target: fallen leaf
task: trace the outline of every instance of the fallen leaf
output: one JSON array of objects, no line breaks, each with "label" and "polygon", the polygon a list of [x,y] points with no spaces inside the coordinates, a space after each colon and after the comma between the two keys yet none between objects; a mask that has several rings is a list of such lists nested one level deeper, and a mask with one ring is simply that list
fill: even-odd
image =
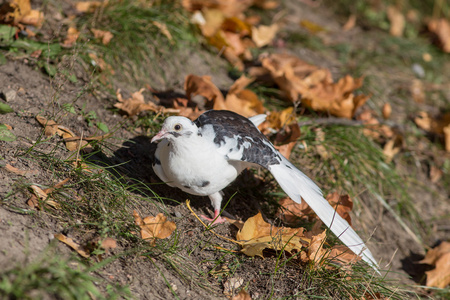
[{"label": "fallen leaf", "polygon": [[203,12],[199,12],[197,13],[201,14],[201,18],[203,18],[203,20],[199,26],[203,36],[208,37],[213,37],[218,31],[221,27],[225,19],[225,15],[224,14],[221,10],[215,9],[204,9]]},{"label": "fallen leaf", "polygon": [[450,125],[450,112],[445,114],[439,115],[436,117],[432,117],[426,112],[421,111],[414,120],[417,125],[422,129],[429,132],[436,134],[440,134],[440,135],[444,134],[444,128]]},{"label": "fallen leaf", "polygon": [[334,263],[344,267],[344,268],[349,267],[346,269],[351,270],[349,266],[361,260],[361,257],[352,252],[347,246],[343,245],[334,245],[330,250],[328,258],[330,261]]},{"label": "fallen leaf", "polygon": [[106,5],[108,1],[103,2],[99,1],[80,1],[75,4],[76,11],[77,10],[80,12],[87,13],[85,12],[91,13],[95,11],[98,8]]},{"label": "fallen leaf", "polygon": [[231,300],[250,300],[252,299],[248,292],[243,289],[239,292],[240,293],[230,299]]},{"label": "fallen leaf", "polygon": [[200,10],[202,11],[206,9],[217,9],[223,12],[226,17],[231,17],[239,15],[246,10],[253,4],[254,0],[217,0],[213,1],[195,0],[182,0],[181,3],[184,8],[188,11],[193,12]]},{"label": "fallen leaf", "polygon": [[411,84],[409,90],[411,95],[413,99],[416,103],[424,103],[425,101],[425,95],[424,86],[422,81],[418,79],[414,79]]},{"label": "fallen leaf", "polygon": [[224,294],[229,297],[234,295],[237,290],[244,284],[244,279],[241,277],[235,277],[228,279],[224,284]]},{"label": "fallen leaf", "polygon": [[283,130],[278,131],[275,137],[274,144],[275,148],[285,157],[286,157],[288,160],[293,149],[296,144],[298,139],[301,135],[300,128],[297,123],[292,123],[284,127]]},{"label": "fallen leaf", "polygon": [[175,222],[167,221],[167,217],[160,213],[155,217],[151,217],[149,216],[142,219],[136,211],[134,211],[133,215],[135,219],[135,224],[141,228],[141,238],[149,241],[152,246],[155,246],[157,238],[162,239],[168,238],[176,228]]},{"label": "fallen leaf", "polygon": [[100,247],[106,250],[107,252],[110,249],[115,249],[117,246],[117,241],[115,239],[108,237],[104,239],[103,239],[100,244]]},{"label": "fallen leaf", "polygon": [[212,107],[215,102],[223,102],[224,98],[221,92],[214,84],[211,80],[211,76],[198,76],[190,74],[191,75],[186,76],[184,87],[186,94],[186,96],[189,101],[193,101],[193,98],[199,96],[203,97],[205,101],[204,106],[207,107]]},{"label": "fallen leaf", "polygon": [[94,67],[98,67],[100,70],[100,71],[109,73],[113,75],[115,74],[115,72],[111,65],[107,64],[103,58],[99,57],[94,53],[93,54],[92,52],[87,55],[91,58],[91,62]]},{"label": "fallen leaf", "polygon": [[404,16],[397,7],[390,5],[387,8],[387,16],[389,20],[391,25],[390,28],[390,34],[397,37],[401,37],[403,34],[405,26],[405,18]]},{"label": "fallen leaf", "polygon": [[435,269],[426,272],[427,278],[426,285],[433,287],[444,288],[450,284],[450,242],[442,242],[440,245],[428,251],[423,260],[419,261],[419,263],[424,264],[434,265]]},{"label": "fallen leaf", "polygon": [[352,118],[358,108],[366,102],[369,97],[364,95],[354,95],[352,92],[362,86],[363,78],[354,78],[348,75],[334,84],[330,70],[322,69],[309,64],[292,55],[286,54],[262,54],[259,59],[264,67],[269,71],[274,81],[292,102],[296,102],[300,100],[303,105],[317,111],[323,111],[339,117]]},{"label": "fallen leaf", "polygon": [[450,124],[443,128],[443,130],[445,142],[445,150],[448,152],[450,152]]},{"label": "fallen leaf", "polygon": [[69,27],[67,33],[66,40],[65,38],[64,42],[60,45],[66,48],[69,48],[73,46],[76,42],[80,34],[80,32],[74,27]]},{"label": "fallen leaf", "polygon": [[48,194],[61,187],[66,184],[69,180],[69,178],[66,178],[52,187],[43,190],[39,187],[35,185],[31,185],[30,187],[33,191],[34,194],[27,200],[27,203],[30,207],[40,209],[38,198],[45,204],[50,206],[56,209],[60,209],[60,204],[52,200],[48,200]]},{"label": "fallen leaf", "polygon": [[433,165],[430,169],[429,176],[432,183],[437,183],[442,177],[444,173],[441,169]]},{"label": "fallen leaf", "polygon": [[18,175],[24,176],[31,175],[37,175],[38,173],[38,171],[36,170],[21,170],[10,165],[11,164],[6,164],[4,168],[8,171]]},{"label": "fallen leaf", "polygon": [[333,193],[326,195],[326,199],[339,215],[344,219],[352,226],[352,223],[350,213],[353,207],[353,202],[349,196],[350,195],[341,195],[337,192],[333,192]]},{"label": "fallen leaf", "polygon": [[57,133],[58,127],[59,125],[54,121],[53,120],[49,120],[41,116],[37,115],[36,118],[36,119],[44,128],[44,133],[47,137],[55,135]]},{"label": "fallen leaf", "polygon": [[326,31],[326,29],[318,24],[308,20],[303,20],[300,22],[300,26],[301,26],[309,31],[310,33],[315,34],[316,34],[320,32]]},{"label": "fallen leaf", "polygon": [[402,139],[398,136],[396,136],[387,141],[383,148],[383,153],[385,156],[385,161],[386,163],[390,163],[395,155],[399,153],[401,149],[402,145]]},{"label": "fallen leaf", "polygon": [[271,249],[279,251],[283,250],[290,253],[295,252],[300,252],[303,246],[307,245],[310,240],[303,235],[304,228],[290,228],[276,227],[269,224],[263,220],[261,213],[258,213],[257,215],[248,219],[244,224],[243,228],[237,232],[236,238],[243,248],[240,251],[249,256],[259,256],[263,257],[263,249]]},{"label": "fallen leaf", "polygon": [[342,29],[344,32],[353,29],[355,27],[357,18],[355,14],[351,14],[347,20],[347,22],[343,25]]},{"label": "fallen leaf", "polygon": [[303,201],[300,203],[295,202],[288,197],[287,197],[277,201],[280,206],[275,216],[279,218],[284,222],[288,224],[297,224],[300,220],[304,219],[311,220],[315,217],[315,213],[313,211],[305,201]]},{"label": "fallen leaf", "polygon": [[169,41],[172,45],[174,43],[173,38],[166,24],[156,21],[152,21],[152,24],[156,26],[161,32]]},{"label": "fallen leaf", "polygon": [[388,139],[394,137],[394,131],[388,126],[384,124],[381,124],[375,116],[375,111],[367,109],[361,113],[357,116],[357,120],[361,121],[364,125],[363,133],[367,136],[380,140],[381,139]]},{"label": "fallen leaf", "polygon": [[16,25],[21,22],[22,18],[27,15],[31,12],[31,7],[30,0],[11,0],[3,3],[0,7],[0,23]]},{"label": "fallen leaf", "polygon": [[89,258],[90,256],[88,252],[79,244],[74,241],[73,239],[66,236],[62,234],[55,234],[54,237],[60,241],[67,245],[73,249],[80,255],[85,258]]},{"label": "fallen leaf", "polygon": [[449,53],[450,53],[450,22],[447,20],[443,18],[439,19],[431,19],[428,23],[428,30],[434,34],[438,45],[444,52]]},{"label": "fallen leaf", "polygon": [[259,48],[263,47],[271,43],[272,41],[275,37],[279,29],[279,27],[277,24],[273,24],[269,26],[264,25],[256,26],[252,26],[252,32],[251,36],[253,41],[256,45]]},{"label": "fallen leaf", "polygon": [[325,133],[320,127],[314,130],[314,131],[316,135],[315,139],[316,145],[315,147],[318,153],[321,157],[322,159],[327,160],[330,156],[329,152],[327,150],[324,145],[325,139]]},{"label": "fallen leaf", "polygon": [[175,109],[166,108],[162,106],[159,106],[151,102],[145,103],[144,97],[142,93],[145,89],[144,88],[132,94],[131,98],[123,99],[119,89],[115,92],[119,103],[114,104],[114,106],[125,112],[129,117],[139,114],[140,112],[149,110],[151,111],[165,113],[178,113],[179,111]]},{"label": "fallen leaf", "polygon": [[92,28],[91,31],[94,35],[95,38],[100,39],[102,40],[102,44],[105,45],[109,44],[109,43],[114,36],[110,31],[106,31]]},{"label": "fallen leaf", "polygon": [[20,23],[33,26],[37,28],[41,28],[43,24],[44,20],[44,13],[37,10],[31,10],[29,13],[21,18]]},{"label": "fallen leaf", "polygon": [[389,119],[391,115],[392,111],[392,108],[390,104],[389,103],[385,103],[383,106],[382,110],[382,114],[384,119]]},{"label": "fallen leaf", "polygon": [[319,234],[312,237],[309,247],[307,249],[308,256],[310,261],[312,261],[316,264],[320,264],[323,263],[330,253],[324,249],[323,246],[325,242],[326,235],[326,231],[324,230],[323,232]]},{"label": "fallen leaf", "polygon": [[255,115],[264,113],[264,107],[261,101],[255,93],[248,89],[244,89],[247,85],[253,81],[253,79],[248,78],[243,75],[232,85],[225,99],[222,101],[223,97],[216,98],[214,102],[213,109],[218,110],[229,110],[237,113],[245,117],[250,117]]}]

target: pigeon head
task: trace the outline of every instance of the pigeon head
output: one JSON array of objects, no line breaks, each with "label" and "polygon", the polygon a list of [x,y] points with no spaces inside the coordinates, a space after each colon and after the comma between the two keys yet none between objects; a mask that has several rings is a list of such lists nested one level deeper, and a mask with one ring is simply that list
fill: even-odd
[{"label": "pigeon head", "polygon": [[151,142],[155,142],[163,139],[167,139],[172,140],[181,137],[188,137],[192,135],[198,133],[198,127],[190,120],[188,118],[176,116],[171,116],[165,120],[161,129],[152,139]]}]

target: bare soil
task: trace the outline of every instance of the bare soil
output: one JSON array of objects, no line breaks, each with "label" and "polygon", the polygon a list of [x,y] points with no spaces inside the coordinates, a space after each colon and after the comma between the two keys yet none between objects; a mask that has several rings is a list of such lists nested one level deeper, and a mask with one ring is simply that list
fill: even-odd
[{"label": "bare soil", "polygon": [[[217,299],[227,298],[223,293],[223,283],[230,278],[220,276],[220,268],[240,265],[233,277],[243,278],[253,299],[270,295],[272,289],[275,298],[288,297],[309,286],[303,279],[303,266],[285,266],[273,277],[273,271],[277,262],[276,257],[245,259],[237,252],[233,255],[211,250],[210,245],[219,245],[226,249],[239,250],[236,246],[206,231],[183,203],[189,198],[196,214],[211,214],[208,198],[195,197],[161,184],[152,171],[150,136],[138,130],[130,131],[127,121],[112,108],[116,100],[113,96],[89,89],[78,96],[83,89],[90,86],[90,78],[82,68],[76,65],[69,70],[78,78],[76,84],[61,77],[50,78],[28,58],[14,58],[0,66],[0,92],[15,91],[17,96],[8,102],[15,112],[0,115],[0,123],[11,125],[13,134],[19,138],[13,142],[0,142],[0,200],[14,191],[14,197],[8,199],[8,205],[0,205],[0,271],[32,261],[53,243],[54,251],[68,258],[72,252],[65,244],[53,242],[55,233],[63,233],[82,243],[94,238],[99,233],[77,230],[74,220],[68,222],[62,219],[57,211],[51,209],[42,211],[32,209],[26,203],[31,194],[27,187],[31,184],[50,186],[65,178],[57,176],[61,171],[48,168],[49,164],[36,156],[39,151],[64,160],[74,155],[64,147],[59,137],[53,137],[33,148],[32,155],[28,152],[38,140],[45,139],[42,126],[35,119],[36,115],[57,116],[62,124],[85,136],[101,135],[96,126],[88,126],[82,112],[95,111],[100,121],[115,129],[108,143],[108,151],[103,151],[89,158],[91,162],[114,167],[114,174],[151,185],[152,190],[164,199],[158,199],[148,191],[137,193],[129,212],[131,219],[133,207],[143,216],[164,212],[177,226],[178,254],[174,256],[187,273],[205,273],[200,279],[184,278],[171,267],[162,252],[145,257],[140,250],[127,255],[120,255],[138,246],[119,239],[119,246],[110,253],[121,256],[94,273],[107,282],[127,285],[136,299],[165,299],[177,297],[181,299]],[[423,257],[425,248],[449,237],[450,225],[448,218],[450,211],[449,191],[439,183],[431,183],[429,176],[429,160],[436,158],[428,151],[421,151],[409,145],[417,160],[417,167],[398,165],[399,173],[411,173],[419,183],[409,191],[415,206],[426,223],[434,223],[421,245],[404,230],[389,212],[365,191],[359,192],[362,206],[352,218],[354,225],[381,264],[383,269],[389,269],[388,277],[398,279],[400,284],[423,283],[425,267],[416,263]],[[168,66],[163,77],[155,73],[149,80],[150,86],[159,90],[181,91],[186,74],[209,75],[220,88],[226,89],[233,81],[228,75],[227,63],[204,49],[199,53],[187,48],[175,51],[169,64],[163,61],[157,62],[162,66]],[[306,18],[327,28],[328,43],[347,43],[364,44],[370,34],[387,34],[378,32],[365,32],[359,27],[344,35],[340,29],[343,23],[325,8],[315,9],[295,1],[287,1],[286,20],[288,30],[305,31],[298,26],[299,21]],[[269,207],[260,197],[272,187],[257,179],[250,173],[245,173],[233,184],[225,190],[226,199],[238,191],[225,210],[230,214],[244,220]],[[274,51],[289,51],[310,62],[330,69],[339,76],[342,64],[333,53],[312,51],[294,43],[292,48],[271,49]],[[394,105],[393,110],[402,126],[410,123],[410,112]],[[231,225],[226,224],[216,227],[215,232],[233,239],[237,230]],[[137,87],[113,80],[114,89],[121,88],[125,95],[130,95]],[[3,166],[7,164],[30,172],[23,176],[8,172]],[[313,167],[301,159],[296,162],[309,175],[314,175]],[[63,113],[62,104],[73,103],[77,114]],[[399,86],[415,77],[411,72],[393,84]],[[391,78],[386,68],[380,68],[375,76]],[[271,222],[276,222],[270,212],[264,216]],[[388,99],[375,100],[371,104],[375,106]],[[146,100],[152,99],[150,92],[145,92]],[[217,275],[206,274],[215,268]],[[147,197],[153,201],[144,201],[141,196]],[[393,90],[387,82],[386,89]],[[189,282],[193,280],[205,282]]]}]

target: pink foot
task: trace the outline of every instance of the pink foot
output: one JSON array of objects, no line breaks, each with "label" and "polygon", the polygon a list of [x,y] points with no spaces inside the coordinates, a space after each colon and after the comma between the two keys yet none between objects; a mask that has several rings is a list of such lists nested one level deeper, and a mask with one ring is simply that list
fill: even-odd
[{"label": "pink foot", "polygon": [[199,216],[203,219],[208,221],[211,222],[209,225],[214,225],[224,223],[228,221],[224,218],[220,216],[219,216],[216,218],[208,218],[207,216],[203,215]]}]

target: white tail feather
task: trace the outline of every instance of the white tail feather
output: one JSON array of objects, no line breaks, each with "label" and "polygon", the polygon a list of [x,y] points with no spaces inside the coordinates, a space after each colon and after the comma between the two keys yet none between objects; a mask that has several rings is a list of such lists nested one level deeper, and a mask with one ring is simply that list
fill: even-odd
[{"label": "white tail feather", "polygon": [[332,232],[350,249],[356,254],[361,256],[364,261],[366,262],[379,273],[379,268],[372,254],[360,237],[346,221],[336,213],[334,209],[323,196],[319,187],[308,177],[287,160],[283,157],[282,163],[275,165],[270,165],[269,169],[277,181],[290,198],[300,204],[302,197],[314,211],[317,215]]}]

